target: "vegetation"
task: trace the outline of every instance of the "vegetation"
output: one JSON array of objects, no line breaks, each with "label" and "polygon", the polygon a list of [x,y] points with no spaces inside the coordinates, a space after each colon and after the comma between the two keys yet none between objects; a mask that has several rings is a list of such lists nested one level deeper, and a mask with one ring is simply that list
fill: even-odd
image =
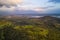
[{"label": "vegetation", "polygon": [[60,18],[51,17],[49,16],[44,16],[46,17],[36,18],[15,18],[11,17],[13,18],[9,18],[1,17],[0,20],[0,40],[60,40]]}]

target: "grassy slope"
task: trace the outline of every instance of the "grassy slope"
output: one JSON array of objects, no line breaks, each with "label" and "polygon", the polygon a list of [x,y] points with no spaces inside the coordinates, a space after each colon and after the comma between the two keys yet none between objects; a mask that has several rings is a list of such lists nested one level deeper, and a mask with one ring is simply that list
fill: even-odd
[{"label": "grassy slope", "polygon": [[59,18],[51,17],[43,17],[41,18],[36,19],[34,18],[35,19],[22,18],[8,18],[10,19],[4,18],[0,18],[0,40],[60,40],[60,21],[57,20],[60,20]]}]

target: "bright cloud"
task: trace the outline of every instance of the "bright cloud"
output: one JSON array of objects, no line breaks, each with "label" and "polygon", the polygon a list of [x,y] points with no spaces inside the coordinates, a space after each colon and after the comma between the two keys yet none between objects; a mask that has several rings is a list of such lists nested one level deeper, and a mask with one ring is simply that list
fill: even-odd
[{"label": "bright cloud", "polygon": [[21,3],[23,1],[21,0],[0,0],[0,6],[15,6]]},{"label": "bright cloud", "polygon": [[[30,10],[32,10],[38,12],[43,12],[47,13],[48,11],[52,12],[52,14],[54,10],[58,9],[56,10],[60,9],[60,1],[58,0],[0,0],[0,10],[4,11],[7,10],[12,11],[16,10],[20,11],[23,10],[21,11],[27,10],[25,11]],[[56,2],[56,3],[55,4],[55,2]],[[52,11],[51,11],[51,10],[52,10]]]}]

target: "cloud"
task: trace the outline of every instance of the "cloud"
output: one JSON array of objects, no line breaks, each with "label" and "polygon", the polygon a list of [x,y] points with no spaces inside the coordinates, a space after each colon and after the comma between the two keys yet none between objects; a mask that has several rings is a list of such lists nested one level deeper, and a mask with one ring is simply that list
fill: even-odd
[{"label": "cloud", "polygon": [[49,2],[60,3],[60,0],[50,0]]},{"label": "cloud", "polygon": [[[28,11],[26,10],[30,10],[41,13],[47,10],[48,9],[53,7],[54,6],[42,7],[36,7],[32,8],[28,7],[30,8],[24,6],[18,7],[13,7],[13,6],[9,8],[8,8],[5,6],[4,6],[0,8],[0,11],[16,11],[14,10],[20,11],[24,11],[24,12],[28,13]],[[30,13],[31,13],[31,12],[30,11]],[[27,12],[26,12],[26,11],[27,11]]]},{"label": "cloud", "polygon": [[54,9],[49,9],[44,12],[44,13],[53,14],[60,14],[60,8],[52,8]]},{"label": "cloud", "polygon": [[43,12],[50,8],[55,7],[53,6],[49,6],[47,7],[39,7],[33,8],[33,10],[39,12]]},{"label": "cloud", "polygon": [[40,8],[38,8],[31,9],[38,12],[42,12],[46,9],[42,8],[38,7]]},{"label": "cloud", "polygon": [[8,8],[5,6],[4,6],[0,8],[0,11],[14,11],[15,9],[15,7],[12,7]]},{"label": "cloud", "polygon": [[21,3],[23,1],[21,0],[0,0],[0,7],[3,6],[7,6],[7,7],[11,6],[15,6]]}]

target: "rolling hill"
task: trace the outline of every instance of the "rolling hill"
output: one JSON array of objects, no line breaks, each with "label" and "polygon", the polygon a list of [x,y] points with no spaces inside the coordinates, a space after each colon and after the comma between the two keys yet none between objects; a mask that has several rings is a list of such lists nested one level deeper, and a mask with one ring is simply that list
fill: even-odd
[{"label": "rolling hill", "polygon": [[2,16],[4,17],[0,17],[0,40],[60,40],[60,18],[49,16],[45,16],[37,18],[29,18],[26,16]]}]

